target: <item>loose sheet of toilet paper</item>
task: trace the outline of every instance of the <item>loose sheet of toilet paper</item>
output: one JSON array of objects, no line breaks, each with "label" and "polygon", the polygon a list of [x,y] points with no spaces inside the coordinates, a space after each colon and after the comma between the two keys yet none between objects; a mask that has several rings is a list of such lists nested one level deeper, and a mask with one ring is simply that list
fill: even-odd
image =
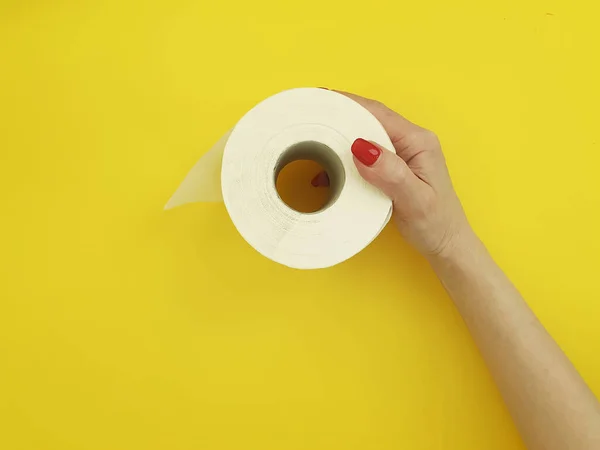
[{"label": "loose sheet of toilet paper", "polygon": [[[166,205],[165,210],[187,203],[223,201],[234,224],[242,236],[259,252],[272,260],[291,267],[304,269],[328,267],[346,260],[367,246],[380,232],[391,217],[391,201],[381,192],[364,181],[356,169],[350,150],[351,143],[359,137],[377,142],[389,149],[393,147],[382,125],[366,109],[342,94],[317,88],[299,88],[282,92],[266,99],[253,108],[202,157],[191,170]],[[322,210],[312,213],[301,213],[292,209],[281,200],[275,188],[276,173],[282,161],[296,145],[318,145],[317,152],[324,148],[341,164],[344,180],[335,201]]]},{"label": "loose sheet of toilet paper", "polygon": [[221,165],[226,143],[231,133],[229,129],[213,146],[194,166],[165,206],[165,209],[171,209],[187,203],[200,202],[223,202],[221,187]]}]

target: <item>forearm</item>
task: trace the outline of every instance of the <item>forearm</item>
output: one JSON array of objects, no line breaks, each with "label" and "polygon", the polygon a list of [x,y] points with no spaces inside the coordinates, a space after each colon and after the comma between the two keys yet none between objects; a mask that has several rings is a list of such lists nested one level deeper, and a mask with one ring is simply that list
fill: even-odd
[{"label": "forearm", "polygon": [[[364,179],[392,199],[396,221],[403,236],[424,254],[439,253],[429,260],[467,324],[486,362],[527,445],[533,450],[567,450],[600,449],[600,408],[596,399],[569,361],[530,310],[518,292],[499,268],[467,225],[463,209],[453,188],[438,138],[434,133],[416,125],[378,102],[348,93],[342,93],[370,111],[382,124],[394,145],[395,155],[373,142],[359,138],[350,146],[357,170]],[[456,239],[459,231],[465,231],[465,235]]]},{"label": "forearm", "polygon": [[461,242],[443,254],[430,258],[430,262],[463,318],[472,334],[528,447],[534,450],[567,449],[600,449],[600,408],[594,396],[568,359],[549,335],[522,298],[520,294],[493,260],[477,237],[470,231],[461,237]]}]

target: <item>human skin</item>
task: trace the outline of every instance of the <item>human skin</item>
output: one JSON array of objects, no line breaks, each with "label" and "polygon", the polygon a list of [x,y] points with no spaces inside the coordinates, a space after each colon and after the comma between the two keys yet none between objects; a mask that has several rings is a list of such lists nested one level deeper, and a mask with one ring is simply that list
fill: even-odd
[{"label": "human skin", "polygon": [[[530,309],[519,292],[495,262],[471,227],[453,187],[439,140],[433,132],[416,125],[379,102],[342,91],[337,91],[365,107],[382,123],[394,146],[395,153],[383,150],[377,143],[361,139],[355,140],[351,149],[358,172],[365,180],[381,190],[392,200],[396,225],[403,236],[427,259],[463,318],[491,373],[526,446],[532,450],[600,450],[600,404],[572,364]],[[314,186],[328,185],[327,175],[321,172],[313,181]]]}]

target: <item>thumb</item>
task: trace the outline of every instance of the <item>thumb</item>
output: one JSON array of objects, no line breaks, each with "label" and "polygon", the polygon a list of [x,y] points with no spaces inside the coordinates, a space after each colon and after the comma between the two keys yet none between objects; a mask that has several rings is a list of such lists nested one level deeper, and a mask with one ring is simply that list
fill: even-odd
[{"label": "thumb", "polygon": [[368,182],[382,191],[393,201],[406,201],[415,196],[420,181],[403,160],[393,152],[387,150],[375,143],[360,138],[355,140],[352,145],[351,150],[355,158],[355,164],[361,176]]}]

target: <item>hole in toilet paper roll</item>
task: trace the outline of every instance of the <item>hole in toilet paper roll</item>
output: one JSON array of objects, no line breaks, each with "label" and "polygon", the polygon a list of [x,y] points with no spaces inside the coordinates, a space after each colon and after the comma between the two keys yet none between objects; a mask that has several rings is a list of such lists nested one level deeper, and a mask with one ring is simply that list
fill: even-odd
[{"label": "hole in toilet paper roll", "polygon": [[[312,213],[324,210],[335,203],[341,192],[345,182],[345,173],[343,165],[337,154],[327,145],[314,141],[304,141],[291,146],[282,153],[276,165],[274,174],[276,189],[282,201],[291,208],[301,213]],[[329,180],[329,187],[314,187],[311,183],[312,179],[323,170],[327,173]]]}]

